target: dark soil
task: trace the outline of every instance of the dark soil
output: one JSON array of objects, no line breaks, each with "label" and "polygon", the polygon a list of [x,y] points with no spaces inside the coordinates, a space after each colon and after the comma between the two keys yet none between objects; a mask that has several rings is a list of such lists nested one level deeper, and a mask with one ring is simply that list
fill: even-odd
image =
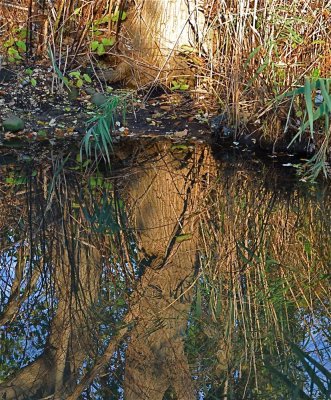
[{"label": "dark soil", "polygon": [[[91,92],[106,89],[106,83],[94,77],[91,84],[84,83],[83,87],[77,90],[77,96],[72,97],[61,81],[53,71],[51,67],[41,65],[35,66],[6,66],[0,69],[0,122],[12,114],[22,118],[25,122],[25,128],[17,133],[5,132],[0,126],[0,149],[6,149],[6,154],[10,149],[27,147],[31,150],[36,147],[36,153],[50,146],[54,149],[65,146],[70,146],[74,143],[79,145],[85,135],[89,121],[98,111],[97,107],[91,103]],[[216,113],[208,103],[208,97],[207,93],[185,92],[167,92],[161,88],[149,93],[148,98],[145,92],[130,91],[120,88],[115,88],[107,96],[127,94],[129,99],[124,119],[121,110],[117,118],[116,126],[112,133],[114,143],[133,139],[159,137],[166,137],[175,142],[206,142],[213,143],[223,152],[225,157],[233,151],[248,154],[250,158],[256,155],[266,158],[266,148],[269,152],[269,156],[278,164],[288,166],[295,165],[286,148],[286,144],[277,147],[278,154],[272,154],[273,145],[266,143],[261,146],[261,141],[249,134],[243,135],[238,139],[231,137],[224,137],[211,132],[210,125],[210,118]]]},{"label": "dark soil", "polygon": [[[89,93],[94,90],[101,91],[98,81],[88,86],[84,84],[82,88],[78,90],[77,97],[71,99],[71,95],[51,69],[43,66],[30,67],[30,76],[26,72],[28,67],[17,66],[0,69],[0,121],[13,114],[25,120],[25,128],[17,133],[1,131],[1,144],[8,146],[15,141],[49,141],[52,145],[56,141],[71,137],[81,140],[86,131],[87,122],[97,111],[97,107],[91,103]],[[115,141],[124,136],[146,136],[167,135],[177,139],[193,138],[202,139],[209,137],[210,130],[207,122],[206,107],[200,109],[195,97],[194,99],[187,93],[163,93],[145,100],[144,93],[131,92],[127,91],[129,100],[125,120],[120,111],[116,125],[116,129],[113,133]],[[124,89],[114,89],[108,96],[124,93]]]}]

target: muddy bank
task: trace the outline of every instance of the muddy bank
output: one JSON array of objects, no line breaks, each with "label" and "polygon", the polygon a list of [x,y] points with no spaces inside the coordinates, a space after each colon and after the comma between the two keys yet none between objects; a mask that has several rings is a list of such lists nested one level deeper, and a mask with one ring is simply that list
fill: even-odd
[{"label": "muddy bank", "polygon": [[45,66],[5,66],[0,71],[0,124],[13,116],[20,119],[24,125],[15,130],[7,130],[2,126],[0,130],[0,147],[11,148],[30,147],[40,142],[53,147],[63,142],[68,142],[69,147],[74,143],[80,144],[90,124],[91,118],[100,112],[98,107],[106,98],[119,97],[127,99],[114,115],[112,135],[114,143],[124,140],[128,137],[140,137],[138,138],[165,136],[176,142],[192,142],[201,141],[214,144],[225,149],[235,149],[263,155],[271,154],[311,156],[315,149],[314,144],[305,139],[288,146],[292,138],[288,135],[275,141],[262,137],[259,133],[245,129],[243,133],[237,133],[222,113],[217,112],[209,102],[207,93],[187,92],[170,92],[160,88],[150,93],[149,99],[145,97],[146,93],[107,87],[106,83],[91,73],[83,82],[82,86],[78,88],[77,75],[72,77],[67,87],[52,70],[52,68]]}]

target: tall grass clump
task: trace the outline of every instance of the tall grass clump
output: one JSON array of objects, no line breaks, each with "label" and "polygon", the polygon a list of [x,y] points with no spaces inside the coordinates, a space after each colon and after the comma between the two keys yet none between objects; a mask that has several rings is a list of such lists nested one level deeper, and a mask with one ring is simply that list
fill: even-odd
[{"label": "tall grass clump", "polygon": [[[314,0],[310,1],[296,0],[289,2],[285,0],[265,0],[252,2],[248,0],[230,1],[214,1],[207,2],[205,41],[209,43],[208,57],[206,57],[203,71],[204,81],[212,89],[220,107],[228,111],[236,128],[237,135],[244,133],[253,133],[255,137],[261,138],[270,143],[283,139],[288,143],[298,134],[297,120],[301,121],[301,128],[306,124],[303,117],[293,116],[291,125],[292,129],[288,129],[287,121],[291,102],[286,96],[280,101],[278,96],[297,87],[303,86],[304,78],[308,78],[307,82],[312,81],[317,70],[320,81],[325,83],[331,74],[331,42],[329,36],[329,28],[331,12],[330,3],[325,0]],[[317,163],[324,157],[327,143],[318,141],[317,145],[318,149],[322,143],[321,154],[316,155]],[[299,134],[306,137],[303,128]],[[312,116],[308,114],[311,128]],[[326,99],[323,107],[328,105]]]},{"label": "tall grass clump", "polygon": [[[108,13],[110,15],[118,5],[119,1],[115,0],[108,1],[104,0],[87,3],[81,0],[77,1],[69,0],[68,1],[58,0],[51,3],[43,2],[36,2],[32,4],[29,0],[25,0],[16,5],[15,2],[3,2],[0,5],[0,13],[3,18],[3,30],[4,36],[13,29],[24,26],[27,30],[27,45],[30,55],[45,56],[48,44],[52,43],[56,44],[56,48],[59,53],[65,53],[68,48],[71,60],[76,57],[79,50],[89,44],[89,40],[90,29],[93,21]],[[109,27],[112,22],[110,20]]]},{"label": "tall grass clump", "polygon": [[303,86],[286,93],[286,97],[292,97],[293,101],[297,97],[304,97],[304,109],[303,116],[300,128],[292,140],[289,146],[296,140],[301,140],[302,135],[309,129],[310,137],[312,141],[319,143],[319,147],[316,153],[307,163],[308,170],[304,173],[311,179],[315,180],[322,170],[325,177],[329,177],[330,171],[327,158],[328,156],[331,131],[330,130],[331,100],[330,84],[331,79],[326,79],[320,78],[312,79],[306,78]]},{"label": "tall grass clump", "polygon": [[329,76],[331,71],[329,57],[331,53],[330,43],[327,36],[330,14],[330,7],[327,1],[314,0],[309,2],[298,0],[290,2],[283,0],[272,1],[268,0],[253,2],[247,0],[231,1],[221,2],[211,2],[206,24],[209,28],[205,34],[213,35],[214,41],[210,50],[207,68],[211,70],[210,81],[220,95],[220,101],[226,102],[239,112],[246,112],[254,118],[258,117],[270,104],[277,94],[301,81],[303,77],[310,74],[314,69],[318,69],[320,76]]},{"label": "tall grass clump", "polygon": [[96,159],[100,157],[110,164],[110,151],[112,148],[112,133],[114,132],[116,123],[119,118],[125,123],[127,106],[129,98],[132,94],[124,92],[123,94],[111,94],[105,103],[100,106],[93,117],[87,121],[87,130],[81,144],[81,158],[84,150],[87,157],[91,158],[93,152]]},{"label": "tall grass clump", "polygon": [[[190,69],[197,86],[212,95],[208,107],[212,102],[228,114],[237,136],[245,133],[251,134],[262,142],[271,144],[277,142],[291,143],[294,138],[309,142],[313,120],[328,117],[328,97],[324,95],[324,110],[309,103],[307,82],[311,82],[310,90],[322,90],[321,81],[326,85],[331,76],[331,41],[329,35],[331,9],[329,0],[262,0],[258,1],[244,0],[205,0],[202,7],[196,7],[193,0],[186,3],[190,5],[189,16],[178,29],[178,38],[162,64],[165,68],[171,57],[178,58],[174,68],[174,74],[184,60],[190,66],[185,77],[191,85]],[[145,68],[151,73],[150,81],[155,83],[162,75],[151,56],[167,47],[165,38],[148,36],[152,26],[140,32],[139,42],[143,48],[135,47],[129,24],[147,25],[140,10],[149,8],[154,0],[127,2],[118,0],[91,2],[57,0],[51,5],[45,2],[36,3],[33,15],[26,15],[28,27],[28,49],[40,55],[47,50],[47,43],[52,43],[54,54],[58,54],[58,65],[68,64],[68,68],[87,61],[97,65],[105,56],[112,65],[129,64],[133,75]],[[314,134],[316,152],[309,165],[310,176],[315,177],[321,170],[326,176],[329,141],[329,130],[325,128],[323,141]],[[303,94],[307,101],[307,114],[299,115],[300,110],[290,109],[293,104],[288,96],[278,97],[301,86],[307,88]],[[176,44],[180,42],[180,34],[188,24],[192,26],[192,43],[182,44],[177,48]],[[151,7],[155,12],[151,19],[152,23],[158,20],[157,10]],[[310,133],[303,128],[307,122]],[[177,24],[174,17],[169,23]],[[319,118],[314,112],[323,113]],[[184,82],[182,86],[188,88],[188,83]],[[181,80],[178,76],[175,87]],[[126,9],[121,8],[125,3]],[[171,11],[170,5],[167,12]]]}]

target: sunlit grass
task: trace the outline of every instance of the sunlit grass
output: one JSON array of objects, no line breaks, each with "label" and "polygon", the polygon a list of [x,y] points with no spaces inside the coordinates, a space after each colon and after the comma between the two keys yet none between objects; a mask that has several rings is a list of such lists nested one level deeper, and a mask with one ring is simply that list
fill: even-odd
[{"label": "sunlit grass", "polygon": [[[322,171],[326,179],[330,174],[328,162],[328,158],[330,138],[331,133],[330,128],[331,100],[330,84],[331,79],[325,79],[321,78],[313,79],[306,78],[303,86],[287,93],[286,96],[293,98],[303,96],[305,104],[303,120],[300,128],[297,133],[293,138],[289,146],[296,141],[301,139],[302,135],[309,129],[311,140],[320,141],[317,152],[306,164],[308,168],[303,174],[314,181]],[[317,123],[325,123],[320,127],[316,127]],[[322,138],[318,139],[320,135]]]},{"label": "sunlit grass", "polygon": [[91,119],[87,121],[87,131],[82,140],[81,147],[81,157],[83,156],[83,150],[88,158],[95,157],[95,159],[101,158],[110,164],[110,153],[112,149],[113,135],[116,128],[116,122],[121,122],[125,123],[127,107],[133,95],[129,92],[124,92],[126,93],[111,94],[105,103],[100,106]]}]

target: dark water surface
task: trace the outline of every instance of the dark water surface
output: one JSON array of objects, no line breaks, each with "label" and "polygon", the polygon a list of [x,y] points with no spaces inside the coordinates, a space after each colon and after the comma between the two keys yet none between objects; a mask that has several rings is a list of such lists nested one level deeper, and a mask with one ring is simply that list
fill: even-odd
[{"label": "dark water surface", "polygon": [[302,182],[288,169],[256,159],[252,160],[213,149],[206,145],[176,145],[168,141],[127,142],[115,147],[111,166],[80,159],[79,150],[55,155],[44,150],[37,160],[27,152],[16,157],[2,155],[0,169],[0,399],[149,399],[153,400],[238,399],[328,399],[330,395],[330,335],[331,193],[326,183],[310,184]]}]

